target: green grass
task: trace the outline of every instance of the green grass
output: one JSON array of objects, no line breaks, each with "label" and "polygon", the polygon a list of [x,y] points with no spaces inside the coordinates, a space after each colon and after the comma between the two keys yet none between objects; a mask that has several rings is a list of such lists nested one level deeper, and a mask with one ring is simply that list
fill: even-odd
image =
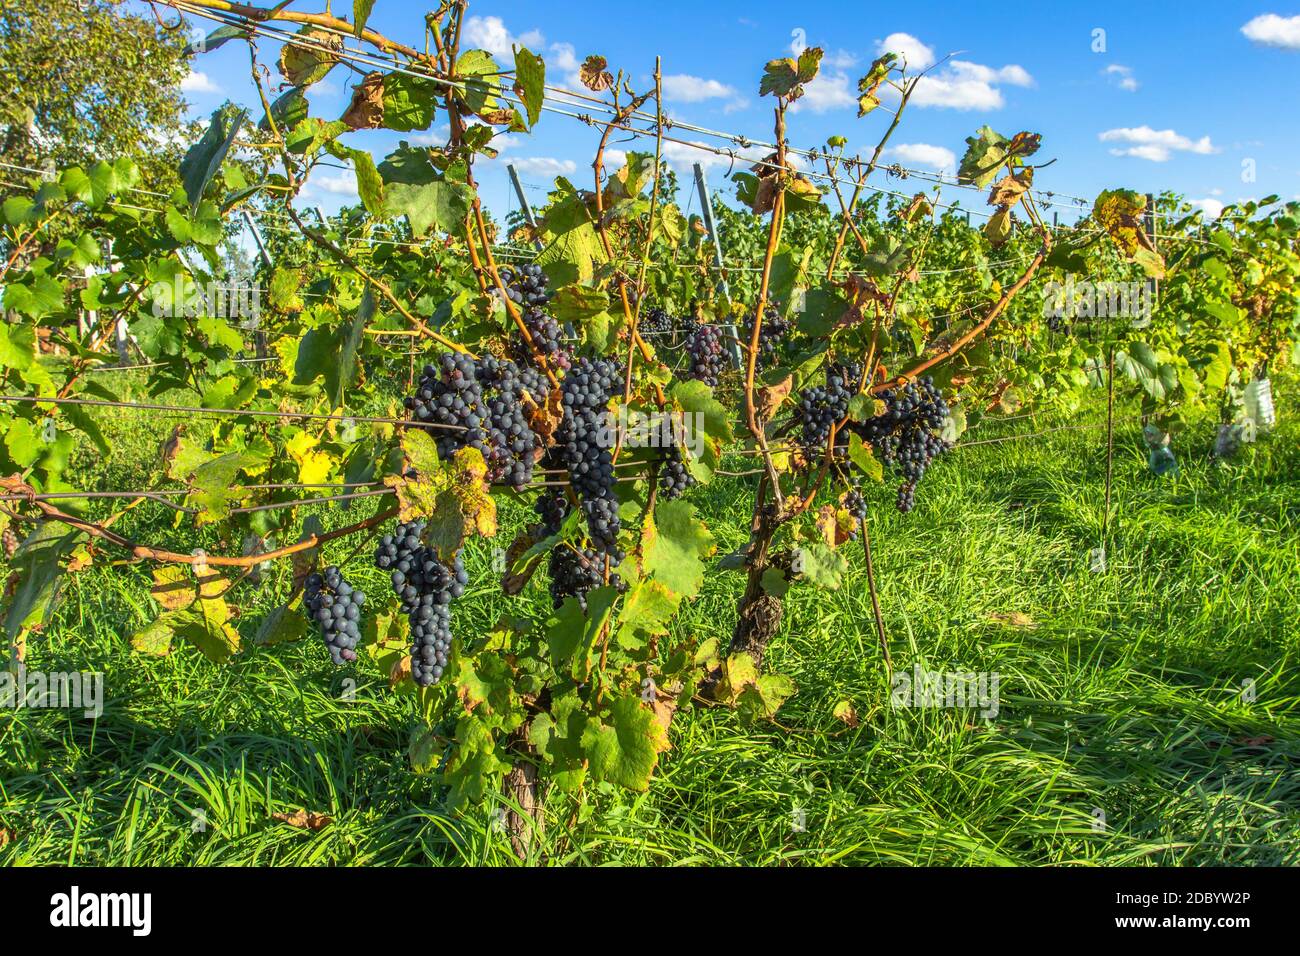
[{"label": "green grass", "polygon": [[[581,805],[555,796],[537,853],[552,864],[1300,864],[1300,675],[1294,665],[1300,618],[1300,457],[1293,404],[1283,401],[1281,426],[1228,468],[1206,460],[1214,429],[1205,421],[1176,438],[1182,473],[1164,481],[1150,476],[1131,409],[1117,435],[1114,538],[1107,574],[1089,573],[1087,556],[1100,534],[1105,432],[1081,430],[956,450],[924,480],[913,515],[897,515],[889,487],[876,493],[872,521],[884,615],[897,667],[999,673],[1002,709],[990,722],[964,710],[894,708],[876,644],[860,546],[849,545],[852,571],[836,593],[795,588],[768,665],[792,676],[801,688],[772,723],[746,725],[730,710],[696,707],[679,713],[656,779],[646,795],[592,787]],[[29,668],[103,671],[109,699],[97,723],[58,712],[0,712],[0,827],[17,833],[0,855],[9,864],[462,864],[515,862],[486,811],[448,816],[436,776],[411,773],[405,749],[417,716],[411,697],[391,695],[377,671],[336,672],[318,642],[244,650],[229,667],[215,668],[188,646],[161,660],[134,656],[125,638],[153,615],[145,567],[95,567],[71,578],[55,621],[29,646]],[[547,601],[538,581],[513,603],[498,594],[481,543],[469,555],[475,583],[454,614],[460,633],[480,632],[503,611],[541,613]],[[104,413],[119,450],[111,462],[84,460],[88,476],[108,488],[137,484],[169,422],[145,427]],[[744,541],[748,478],[721,481],[693,495],[725,554]],[[718,572],[674,626],[684,633],[728,635],[742,579]],[[285,568],[235,592],[246,642],[286,589]],[[232,544],[170,532],[166,514],[141,506],[115,526],[131,536],[229,549]],[[296,829],[270,816],[301,808],[332,816],[320,831]],[[1045,423],[1019,422],[981,427],[971,439],[1033,431]],[[384,586],[363,555],[349,567],[379,595]],[[1031,617],[1033,628],[998,623],[990,615],[1016,611]],[[847,699],[861,721],[851,728],[831,713]],[[345,673],[357,678],[355,701],[341,699]],[[207,830],[193,833],[194,810],[206,814]],[[352,549],[344,542],[326,554],[337,561]],[[1106,830],[1094,830],[1094,808],[1105,812]],[[1245,680],[1254,680],[1256,700],[1242,699]],[[804,811],[803,833],[791,826],[795,809]]]}]

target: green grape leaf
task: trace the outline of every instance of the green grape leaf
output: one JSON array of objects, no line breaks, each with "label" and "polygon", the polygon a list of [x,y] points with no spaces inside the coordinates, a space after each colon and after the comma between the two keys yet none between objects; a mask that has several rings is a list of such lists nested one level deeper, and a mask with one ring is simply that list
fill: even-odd
[{"label": "green grape leaf", "polygon": [[800,547],[797,553],[797,572],[816,587],[834,590],[840,587],[843,575],[847,569],[847,560],[844,555],[830,548],[824,541],[813,541]]},{"label": "green grape leaf", "polygon": [[586,757],[581,740],[589,723],[583,702],[575,693],[553,698],[550,712],[538,713],[528,727],[528,741],[548,765],[553,779],[563,792],[575,792],[581,788],[586,775]]},{"label": "green grape leaf", "polygon": [[514,49],[515,72],[514,91],[524,103],[527,113],[529,126],[535,126],[539,119],[544,98],[545,76],[545,65],[542,59],[523,46]]},{"label": "green grape leaf", "polygon": [[655,720],[652,711],[642,706],[635,696],[622,696],[615,700],[605,721],[592,721],[582,735],[582,745],[588,759],[590,771],[594,778],[610,782],[633,791],[643,791],[647,789],[660,753],[668,747],[665,729]]},{"label": "green grape leaf", "polygon": [[364,33],[366,25],[375,4],[375,0],[353,0],[353,12],[354,20],[353,33],[356,38],[361,39]]},{"label": "green grape leaf", "polygon": [[850,432],[848,452],[850,459],[862,473],[874,481],[879,482],[883,480],[883,469],[881,463],[875,458],[870,446],[864,443],[859,435],[855,432]]},{"label": "green grape leaf", "polygon": [[282,46],[278,61],[280,72],[294,87],[307,87],[323,79],[338,61],[338,54],[343,48],[343,39],[333,32],[306,24],[297,33],[305,43],[291,44],[287,43]]},{"label": "green grape leaf", "polygon": [[692,598],[703,584],[704,559],[716,551],[714,538],[702,521],[696,517],[694,504],[680,500],[658,503],[653,516],[647,516],[642,532],[641,547],[644,574],[652,576],[680,598]]},{"label": "green grape leaf", "polygon": [[428,160],[426,151],[403,146],[387,157],[377,168],[384,187],[384,214],[391,216],[406,216],[414,237],[421,238],[433,229],[455,235],[463,235],[465,221],[473,200],[472,190],[465,184],[451,181],[436,170]]},{"label": "green grape leaf", "polygon": [[475,715],[465,715],[458,721],[453,746],[442,775],[443,780],[450,788],[447,800],[449,809],[457,813],[469,804],[480,804],[488,795],[499,792],[503,778],[510,768],[487,725]]},{"label": "green grape leaf", "polygon": [[435,104],[441,88],[433,81],[398,73],[390,73],[383,76],[382,91],[382,122],[384,127],[399,132],[427,130],[435,118]]},{"label": "green grape leaf", "polygon": [[[185,194],[192,210],[196,208],[208,185],[219,170],[247,115],[245,110],[230,111],[223,108],[213,112],[208,126],[200,140],[187,151],[180,165],[180,175]],[[96,176],[92,170],[92,187]]]},{"label": "green grape leaf", "polygon": [[736,705],[743,720],[772,719],[784,702],[798,690],[795,682],[787,676],[779,673],[773,673],[758,677],[754,682],[745,686],[736,699]]},{"label": "green grape leaf", "polygon": [[590,653],[610,616],[618,591],[612,586],[602,586],[586,594],[587,608],[585,613],[576,598],[568,597],[547,622],[546,635],[552,665],[558,671],[568,672],[577,680],[584,680],[590,671]]},{"label": "green grape leaf", "polygon": [[59,522],[41,521],[27,538],[21,542],[10,563],[18,578],[18,585],[7,602],[4,618],[4,629],[11,641],[25,628],[46,622],[51,614],[58,594],[63,572],[62,562],[80,542],[88,538],[83,532],[72,530]]},{"label": "green grape leaf", "polygon": [[626,596],[620,613],[616,638],[619,645],[628,651],[644,647],[648,638],[668,633],[668,623],[676,612],[681,598],[655,579],[643,579],[630,589]]}]

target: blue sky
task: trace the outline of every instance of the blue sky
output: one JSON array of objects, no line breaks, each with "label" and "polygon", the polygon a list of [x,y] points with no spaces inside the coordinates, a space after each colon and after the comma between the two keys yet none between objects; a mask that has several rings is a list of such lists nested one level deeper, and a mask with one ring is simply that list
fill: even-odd
[{"label": "blue sky", "polygon": [[[856,120],[855,83],[882,48],[904,53],[915,68],[951,57],[929,73],[893,137],[887,159],[920,169],[948,169],[964,150],[964,139],[984,123],[1009,136],[1024,128],[1044,135],[1039,160],[1058,160],[1038,173],[1037,187],[1090,198],[1106,187],[1177,190],[1216,213],[1218,204],[1269,195],[1300,199],[1300,3],[1133,2],[1043,3],[1013,7],[917,0],[885,10],[858,3],[780,4],[766,0],[662,3],[637,7],[484,0],[471,4],[470,41],[496,53],[508,69],[510,42],[522,42],[546,58],[549,83],[571,87],[574,62],[596,52],[634,76],[634,85],[649,82],[656,54],[662,56],[668,112],[680,120],[770,141],[772,133],[771,99],[756,95],[763,63],[802,43],[826,50],[822,73],[789,121],[792,144],[811,148],[840,133],[854,150],[870,151],[892,118],[884,109]],[[510,135],[500,160],[478,167],[486,202],[498,216],[513,206],[503,162],[515,162],[535,204],[558,173],[587,186],[597,133],[572,119],[545,114],[532,135]],[[196,58],[186,92],[194,115],[205,115],[227,98],[254,105],[245,48],[231,44]],[[379,0],[369,25],[394,38],[423,48],[423,5]],[[350,171],[318,170],[304,199],[329,211],[356,198]],[[333,119],[343,111],[358,75],[338,66],[311,94],[313,112]],[[668,159],[681,171],[703,160],[713,189],[726,189],[727,161],[718,155],[672,146]],[[347,141],[382,157],[402,137],[379,131],[352,134]],[[944,199],[982,207],[982,197],[948,187]],[[260,56],[273,66],[277,45],[264,39]],[[886,183],[879,183],[912,192],[922,183]],[[616,147],[645,149],[652,139]],[[440,116],[433,131],[446,136]]]}]

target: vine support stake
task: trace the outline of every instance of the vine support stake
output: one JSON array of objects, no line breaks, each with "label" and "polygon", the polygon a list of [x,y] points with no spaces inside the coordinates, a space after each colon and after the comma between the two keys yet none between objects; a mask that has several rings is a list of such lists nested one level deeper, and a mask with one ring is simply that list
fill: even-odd
[{"label": "vine support stake", "polygon": [[[258,250],[259,256],[268,270],[274,270],[274,262],[266,246],[259,228],[249,211],[246,208],[240,211],[253,237]],[[265,333],[259,330],[255,332],[255,350],[258,359],[267,357]],[[317,216],[321,211],[317,209]]]},{"label": "vine support stake", "polygon": [[[723,273],[723,259],[720,238],[714,218],[708,189],[701,164],[693,164],[695,180],[702,210],[702,216],[712,244],[714,264],[719,272],[718,290],[729,305],[730,302],[729,288]],[[728,322],[728,349],[734,368],[740,369],[743,361],[737,331],[733,322]]]},{"label": "vine support stake", "polygon": [[534,240],[533,244],[539,251],[543,249],[544,245],[540,238],[536,219],[514,165],[508,163],[506,168],[513,188],[519,201],[523,213],[527,222],[534,232]]},{"label": "vine support stake", "polygon": [[[116,348],[120,367],[126,367],[130,365],[129,344],[129,328],[124,315],[117,319],[114,330]],[[113,242],[111,237],[106,244],[106,256],[110,273],[119,271],[122,264],[113,258]]]},{"label": "vine support stake", "polygon": [[892,679],[892,659],[888,644],[879,600],[874,567],[873,556],[866,519],[862,517],[859,521],[859,526],[862,537],[869,589],[879,644],[886,664],[888,676]]}]

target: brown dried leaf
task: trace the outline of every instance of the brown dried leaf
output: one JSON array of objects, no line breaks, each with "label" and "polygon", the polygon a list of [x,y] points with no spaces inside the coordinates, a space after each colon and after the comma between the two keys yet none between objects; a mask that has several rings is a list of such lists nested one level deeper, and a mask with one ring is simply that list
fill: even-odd
[{"label": "brown dried leaf", "polygon": [[596,55],[591,55],[586,58],[579,71],[580,80],[586,87],[595,92],[601,92],[611,87],[613,83],[613,75],[606,69],[607,65],[606,57]]},{"label": "brown dried leaf", "polygon": [[391,667],[388,675],[389,679],[390,689],[395,688],[404,681],[411,677],[412,669],[412,661],[411,656],[407,654],[395,660]]},{"label": "brown dried leaf", "polygon": [[514,124],[516,118],[519,114],[512,108],[502,108],[496,110],[488,111],[477,114],[484,122],[490,125],[499,125],[510,126]]},{"label": "brown dried leaf", "polygon": [[661,752],[671,748],[668,733],[678,706],[681,684],[674,684],[667,688],[657,688],[652,704],[653,718],[662,730],[662,734],[657,735],[657,749]]},{"label": "brown dried leaf", "polygon": [[170,467],[179,452],[183,433],[183,426],[176,425],[170,436],[163,444],[159,450],[164,472],[170,473]]},{"label": "brown dried leaf", "polygon": [[537,539],[531,532],[525,531],[515,538],[506,552],[506,570],[502,575],[501,586],[504,593],[509,596],[518,595],[531,579],[542,562],[533,560],[524,570],[517,573],[513,570],[517,561],[536,543]]},{"label": "brown dried leaf", "polygon": [[833,707],[832,715],[846,724],[848,727],[853,728],[859,726],[860,721],[855,708],[852,702],[848,700],[842,700]]},{"label": "brown dried leaf", "polygon": [[1017,173],[1012,173],[997,181],[992,187],[987,201],[988,205],[997,206],[1005,210],[1011,209],[1018,203],[1022,195],[1032,186],[1033,176],[1033,168],[1027,168]]},{"label": "brown dried leaf", "polygon": [[92,549],[84,545],[76,548],[71,555],[66,568],[68,573],[77,573],[93,565],[93,556]]},{"label": "brown dried leaf", "polygon": [[0,828],[0,847],[2,847],[17,840],[17,834],[14,830],[6,828]]},{"label": "brown dried leaf", "polygon": [[769,420],[790,394],[793,382],[792,376],[786,376],[783,380],[775,385],[762,387],[758,392],[758,405],[760,418]]},{"label": "brown dried leaf", "polygon": [[367,74],[360,84],[354,88],[352,99],[341,120],[353,130],[381,128],[383,124],[383,114],[384,78],[383,73],[377,71]]},{"label": "brown dried leaf", "polygon": [[1233,743],[1245,747],[1262,747],[1275,742],[1275,738],[1269,735],[1252,736],[1245,736],[1233,739]]},{"label": "brown dried leaf", "polygon": [[819,509],[816,520],[816,526],[822,537],[829,547],[834,549],[850,539],[849,530],[844,527],[840,516],[842,511],[833,504],[827,503]]},{"label": "brown dried leaf", "polygon": [[925,192],[915,194],[906,208],[899,210],[897,215],[900,220],[906,223],[912,223],[919,219],[930,217],[933,208],[928,196]]},{"label": "brown dried leaf", "polygon": [[563,418],[562,393],[559,388],[555,388],[546,396],[544,405],[533,404],[529,408],[529,425],[539,438],[538,447],[543,448],[549,445]]},{"label": "brown dried leaf", "polygon": [[271,813],[272,818],[296,828],[318,831],[333,821],[328,815],[305,811],[300,809],[291,814],[281,813]]}]

